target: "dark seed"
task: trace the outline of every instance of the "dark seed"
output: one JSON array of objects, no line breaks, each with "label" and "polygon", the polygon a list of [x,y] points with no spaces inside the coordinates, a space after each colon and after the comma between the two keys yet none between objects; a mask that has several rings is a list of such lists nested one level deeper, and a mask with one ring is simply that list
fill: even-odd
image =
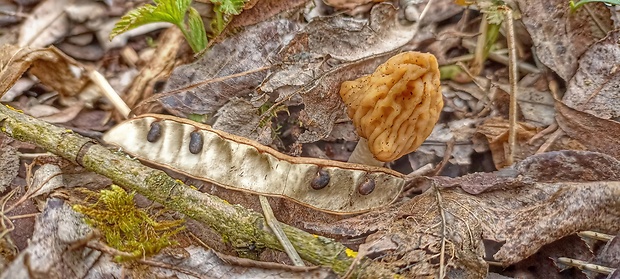
[{"label": "dark seed", "polygon": [[311,187],[316,190],[320,190],[328,185],[330,180],[330,176],[328,172],[326,171],[321,169],[317,174],[317,176],[313,179],[311,183]]},{"label": "dark seed", "polygon": [[373,192],[375,188],[375,180],[371,178],[367,178],[366,181],[359,186],[358,191],[361,195],[367,195]]},{"label": "dark seed", "polygon": [[158,140],[161,136],[161,130],[162,128],[160,123],[158,122],[154,122],[150,124],[150,129],[147,135],[147,141],[152,142],[154,142]]},{"label": "dark seed", "polygon": [[202,150],[204,142],[202,134],[197,131],[194,131],[190,133],[189,151],[193,154],[197,154]]}]

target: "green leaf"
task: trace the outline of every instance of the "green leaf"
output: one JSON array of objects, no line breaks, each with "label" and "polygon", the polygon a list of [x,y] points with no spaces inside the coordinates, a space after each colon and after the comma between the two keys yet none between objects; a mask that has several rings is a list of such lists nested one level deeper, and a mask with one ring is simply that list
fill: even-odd
[{"label": "green leaf", "polygon": [[[201,18],[197,11],[189,6],[192,0],[154,0],[155,5],[148,4],[130,11],[119,20],[110,34],[110,39],[122,33],[145,24],[157,22],[168,22],[176,25],[182,32],[194,52],[198,52],[205,48],[207,44],[207,39],[205,29]],[[185,14],[189,12],[187,25],[185,22]]]},{"label": "green leaf", "polygon": [[574,1],[570,0],[569,3],[570,7],[573,12],[577,9],[583,5],[587,3],[596,2],[602,2],[609,5],[620,5],[620,0],[582,0],[576,3],[574,3]]},{"label": "green leaf", "polygon": [[194,52],[197,53],[206,48],[207,44],[207,40],[206,33],[202,19],[198,11],[190,7],[189,12],[188,19],[189,35],[187,39]]},{"label": "green leaf", "polygon": [[217,9],[221,12],[225,14],[232,15],[238,15],[242,11],[245,4],[245,0],[212,0],[211,2],[216,5],[217,5]]}]

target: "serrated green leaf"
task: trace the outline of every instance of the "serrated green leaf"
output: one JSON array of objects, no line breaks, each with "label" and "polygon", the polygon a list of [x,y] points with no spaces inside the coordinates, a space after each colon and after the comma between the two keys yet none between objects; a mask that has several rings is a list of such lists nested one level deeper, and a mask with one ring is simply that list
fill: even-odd
[{"label": "serrated green leaf", "polygon": [[217,9],[221,12],[225,14],[232,15],[238,15],[242,11],[245,4],[245,0],[211,0],[212,3],[217,5]]},{"label": "serrated green leaf", "polygon": [[132,29],[149,23],[160,22],[169,22],[181,27],[184,19],[184,16],[192,0],[157,0],[155,6],[148,4],[130,11],[119,20],[116,24],[110,35],[110,39],[113,39],[117,35]]},{"label": "serrated green leaf", "polygon": [[587,3],[596,2],[602,2],[609,5],[620,5],[620,0],[582,0],[576,3],[573,2],[575,1],[570,0],[569,3],[570,7],[573,12],[581,6]]},{"label": "serrated green leaf", "polygon": [[[206,47],[207,43],[207,39],[205,29],[201,18],[197,11],[189,6],[192,0],[153,0],[155,5],[148,4],[128,12],[115,26],[110,35],[110,40],[121,33],[145,24],[157,22],[168,22],[176,25],[181,31],[192,48],[193,51],[198,52]],[[185,22],[185,14],[189,12],[187,25]]]},{"label": "serrated green leaf", "polygon": [[189,36],[187,39],[194,52],[198,53],[202,50],[207,47],[207,40],[206,33],[202,19],[198,11],[190,7],[188,17]]}]

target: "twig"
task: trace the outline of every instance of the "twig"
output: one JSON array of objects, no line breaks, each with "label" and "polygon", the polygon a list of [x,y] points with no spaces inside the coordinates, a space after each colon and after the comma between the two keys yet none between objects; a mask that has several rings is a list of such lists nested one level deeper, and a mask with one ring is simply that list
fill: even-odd
[{"label": "twig", "polygon": [[510,61],[509,66],[510,97],[509,114],[509,153],[506,159],[506,163],[509,165],[513,164],[515,155],[517,132],[517,93],[518,95],[517,86],[518,76],[516,51],[513,15],[512,10],[506,6],[505,9],[505,18],[507,33],[507,37]]},{"label": "twig", "polygon": [[130,109],[116,92],[111,86],[105,77],[97,71],[93,70],[89,72],[89,77],[101,90],[104,95],[113,105],[126,120],[130,113]]},{"label": "twig", "polygon": [[583,261],[580,260],[563,257],[559,257],[558,262],[562,263],[569,266],[573,266],[583,270],[591,271],[607,275],[612,273],[617,269],[593,264]]},{"label": "twig", "polygon": [[305,266],[301,258],[284,232],[281,227],[279,221],[275,217],[269,202],[265,196],[261,195],[259,197],[264,216],[267,223],[282,245],[285,251],[295,266]]},{"label": "twig", "polygon": [[612,235],[607,234],[591,231],[583,231],[578,233],[579,236],[582,237],[593,239],[601,241],[607,242],[613,239],[615,237]]},{"label": "twig", "polygon": [[441,279],[445,278],[447,266],[445,264],[445,247],[447,231],[446,232],[447,228],[445,212],[443,205],[442,197],[438,188],[433,186],[436,193],[436,197],[438,208],[441,218],[441,244],[440,257],[439,278]]}]

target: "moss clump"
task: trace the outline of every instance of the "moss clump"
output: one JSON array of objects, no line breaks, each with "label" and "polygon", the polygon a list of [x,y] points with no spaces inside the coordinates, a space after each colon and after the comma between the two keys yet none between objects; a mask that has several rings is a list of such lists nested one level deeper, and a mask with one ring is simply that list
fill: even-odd
[{"label": "moss clump", "polygon": [[143,209],[136,207],[134,200],[135,192],[128,193],[119,186],[112,185],[110,190],[102,190],[98,193],[87,190],[88,195],[97,199],[93,204],[87,200],[82,204],[74,205],[73,209],[87,216],[86,222],[100,231],[105,238],[109,246],[132,255],[128,257],[116,256],[116,260],[121,261],[141,258],[156,254],[165,247],[176,244],[171,238],[177,233],[185,228],[181,226],[184,220],[164,221],[156,221]]}]

